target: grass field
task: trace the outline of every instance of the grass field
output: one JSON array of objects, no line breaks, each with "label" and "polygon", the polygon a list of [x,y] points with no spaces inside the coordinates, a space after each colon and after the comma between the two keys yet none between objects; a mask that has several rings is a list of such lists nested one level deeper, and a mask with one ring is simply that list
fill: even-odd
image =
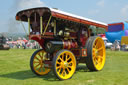
[{"label": "grass field", "polygon": [[19,49],[12,49],[8,51],[0,50],[0,85],[128,85],[128,52],[116,51],[111,51],[107,50],[106,52],[107,57],[105,66],[103,70],[98,72],[89,72],[86,67],[86,65],[79,65],[79,66],[76,72],[72,78],[73,79],[63,81],[59,81],[53,74],[52,72],[45,76],[40,76],[42,77],[37,76],[31,72],[29,65],[30,59],[30,57],[35,50],[27,49],[29,50]]}]

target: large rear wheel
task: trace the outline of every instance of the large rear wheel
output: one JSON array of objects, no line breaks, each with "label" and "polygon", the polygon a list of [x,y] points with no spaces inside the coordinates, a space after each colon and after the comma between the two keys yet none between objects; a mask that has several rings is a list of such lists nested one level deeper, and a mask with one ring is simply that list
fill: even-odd
[{"label": "large rear wheel", "polygon": [[46,52],[42,49],[39,50],[35,51],[31,57],[30,61],[30,65],[32,72],[34,72],[36,75],[41,76],[49,73],[51,69],[44,67],[44,61],[49,59],[47,57],[47,52]]},{"label": "large rear wheel", "polygon": [[63,80],[70,79],[73,75],[76,69],[76,59],[74,55],[71,51],[67,50],[62,50],[57,52],[56,57],[55,55],[53,59],[53,63],[52,66],[53,64],[53,69],[54,73],[57,77],[58,78],[61,80]]},{"label": "large rear wheel", "polygon": [[98,71],[103,69],[105,63],[106,55],[104,41],[103,42],[102,38],[95,36],[96,37],[91,37],[87,40],[86,45],[87,51],[86,64],[89,69],[89,70],[94,71]]}]

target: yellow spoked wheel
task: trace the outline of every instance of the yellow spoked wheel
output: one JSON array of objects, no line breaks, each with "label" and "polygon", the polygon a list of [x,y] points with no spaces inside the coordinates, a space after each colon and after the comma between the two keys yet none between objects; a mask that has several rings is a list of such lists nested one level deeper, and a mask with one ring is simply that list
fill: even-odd
[{"label": "yellow spoked wheel", "polygon": [[62,50],[58,52],[57,53],[55,57],[54,55],[53,62],[53,70],[55,74],[60,80],[64,80],[68,79],[72,77],[76,69],[76,61],[75,57],[72,52],[71,52],[67,50]]},{"label": "yellow spoked wheel", "polygon": [[41,76],[49,73],[51,69],[44,67],[44,63],[43,62],[49,58],[45,57],[47,56],[47,54],[44,50],[40,49],[40,50],[35,51],[31,57],[30,64],[31,69],[36,75]]},{"label": "yellow spoked wheel", "polygon": [[92,71],[98,71],[103,69],[105,63],[106,55],[104,41],[103,42],[102,38],[98,37],[93,37],[89,38],[89,39],[86,44],[87,51],[87,55],[86,62],[88,68]]}]

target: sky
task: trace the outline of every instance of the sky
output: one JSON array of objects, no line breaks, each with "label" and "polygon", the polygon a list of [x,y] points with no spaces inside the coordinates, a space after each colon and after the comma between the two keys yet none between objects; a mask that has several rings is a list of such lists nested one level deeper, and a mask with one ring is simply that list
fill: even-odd
[{"label": "sky", "polygon": [[108,24],[109,23],[117,22],[128,21],[128,0],[1,0],[0,5],[0,32],[18,32],[18,33],[22,32],[22,33],[24,32],[20,22],[16,22],[15,20],[15,16],[18,11],[23,9],[36,7],[40,7],[47,6],[53,8],[58,8],[60,10],[74,14],[85,17],[91,19],[106,23]]}]

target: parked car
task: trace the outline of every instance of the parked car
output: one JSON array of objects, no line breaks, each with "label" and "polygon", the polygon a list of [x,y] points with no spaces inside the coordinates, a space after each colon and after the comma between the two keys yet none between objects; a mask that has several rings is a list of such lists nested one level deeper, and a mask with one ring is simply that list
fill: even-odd
[{"label": "parked car", "polygon": [[102,38],[104,41],[106,49],[107,48],[111,48],[111,47],[113,44],[106,38]]}]

